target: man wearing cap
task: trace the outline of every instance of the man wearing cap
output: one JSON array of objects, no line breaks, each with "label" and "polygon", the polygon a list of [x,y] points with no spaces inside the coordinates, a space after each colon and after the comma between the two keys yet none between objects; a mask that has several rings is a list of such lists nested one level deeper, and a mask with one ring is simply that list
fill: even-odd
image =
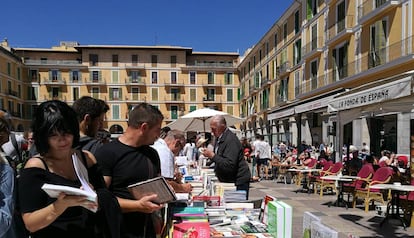
[{"label": "man wearing cap", "polygon": [[242,190],[246,191],[246,199],[248,199],[249,189],[249,184],[251,175],[250,170],[246,161],[244,158],[242,146],[236,135],[228,129],[225,118],[221,115],[216,115],[211,118],[210,125],[212,133],[215,137],[216,141],[214,151],[210,150],[204,150],[202,154],[210,159],[211,161],[215,163],[215,173],[220,182],[229,182],[235,183],[237,190]]}]

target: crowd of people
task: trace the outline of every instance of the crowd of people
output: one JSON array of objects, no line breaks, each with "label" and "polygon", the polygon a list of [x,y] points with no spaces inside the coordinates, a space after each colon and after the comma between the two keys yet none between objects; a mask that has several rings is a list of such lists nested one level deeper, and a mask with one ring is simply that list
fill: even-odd
[{"label": "crowd of people", "polygon": [[[103,122],[109,107],[104,101],[85,96],[74,102],[72,106],[58,100],[52,100],[41,103],[34,114],[31,128],[22,144],[27,144],[25,158],[19,159],[19,169],[10,152],[3,149],[0,154],[1,183],[0,192],[0,237],[97,237],[156,237],[163,230],[156,221],[165,210],[165,205],[154,202],[157,194],[149,194],[138,200],[129,193],[128,186],[135,183],[160,176],[164,177],[176,192],[192,192],[191,184],[183,183],[182,175],[175,164],[176,155],[184,155],[193,163],[211,165],[220,181],[234,183],[238,190],[244,190],[248,199],[250,171],[243,154],[241,143],[229,129],[223,116],[216,116],[211,119],[210,127],[214,137],[208,140],[203,136],[186,139],[184,132],[161,127],[164,117],[157,108],[147,103],[137,104],[129,113],[126,131],[116,139],[111,139],[103,128]],[[78,188],[83,186],[74,165],[74,160],[85,173],[87,181],[97,194],[97,201],[90,201],[86,197],[66,194],[62,192],[56,199],[51,197],[41,188],[45,184],[63,185]],[[10,142],[10,122],[0,115],[0,146]]]}]

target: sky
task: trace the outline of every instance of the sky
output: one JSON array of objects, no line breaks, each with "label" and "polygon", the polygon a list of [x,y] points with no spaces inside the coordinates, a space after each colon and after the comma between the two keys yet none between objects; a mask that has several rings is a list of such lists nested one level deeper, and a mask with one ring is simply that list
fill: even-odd
[{"label": "sky", "polygon": [[191,48],[195,51],[228,52],[238,52],[242,55],[249,48],[259,41],[287,9],[292,4],[293,0],[133,0],[75,0],[67,1],[45,0],[36,1],[30,0],[3,0],[1,5],[2,11],[0,18],[2,23],[0,29],[0,40],[7,38],[11,47],[50,48],[58,45],[62,41],[75,41],[83,45],[127,45],[148,46],[163,45],[187,47]]}]

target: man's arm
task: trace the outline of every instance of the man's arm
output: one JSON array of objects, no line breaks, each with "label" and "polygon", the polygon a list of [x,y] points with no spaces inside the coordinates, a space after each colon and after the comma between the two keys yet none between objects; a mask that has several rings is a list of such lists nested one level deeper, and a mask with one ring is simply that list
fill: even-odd
[{"label": "man's arm", "polygon": [[[151,195],[145,196],[138,200],[134,200],[117,197],[117,199],[123,213],[134,212],[151,213],[162,208],[163,207],[162,203],[161,205],[151,202],[158,196],[155,194]],[[109,188],[112,178],[109,176],[104,176],[104,179],[107,187]]]}]

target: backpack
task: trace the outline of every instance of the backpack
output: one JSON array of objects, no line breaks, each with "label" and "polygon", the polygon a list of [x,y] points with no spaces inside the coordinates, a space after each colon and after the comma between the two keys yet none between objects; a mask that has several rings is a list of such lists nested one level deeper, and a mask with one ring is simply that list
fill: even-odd
[{"label": "backpack", "polygon": [[86,150],[92,153],[92,154],[96,154],[95,153],[103,144],[100,140],[96,139],[93,138],[88,136],[85,136],[80,138],[78,146],[76,148],[80,150]]}]

